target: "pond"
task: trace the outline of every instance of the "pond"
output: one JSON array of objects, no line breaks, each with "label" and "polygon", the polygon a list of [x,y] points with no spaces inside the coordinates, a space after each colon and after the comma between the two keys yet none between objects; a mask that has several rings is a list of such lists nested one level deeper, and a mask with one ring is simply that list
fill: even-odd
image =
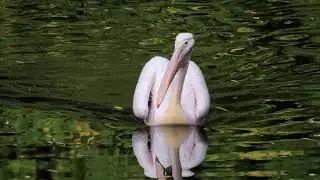
[{"label": "pond", "polygon": [[173,49],[174,37],[181,32],[193,32],[196,42],[191,59],[202,68],[210,93],[212,102],[206,125],[203,129],[207,140],[207,149],[202,163],[193,169],[195,175],[190,179],[320,179],[320,28],[320,2],[316,0],[251,0],[241,1],[221,0],[183,1],[179,0],[165,1],[118,1],[114,0],[32,1],[15,0],[11,1],[0,0],[0,155],[0,179],[14,180],[21,179],[64,179],[68,180],[125,179],[147,179],[133,151],[132,135],[144,126],[143,121],[135,118],[132,112],[132,98],[137,80],[143,66],[150,58],[157,55],[169,58]]}]

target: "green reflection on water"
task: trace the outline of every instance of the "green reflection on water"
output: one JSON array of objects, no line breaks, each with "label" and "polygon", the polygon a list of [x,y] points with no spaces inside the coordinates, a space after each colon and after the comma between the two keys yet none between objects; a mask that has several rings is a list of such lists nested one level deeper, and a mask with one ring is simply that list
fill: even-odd
[{"label": "green reflection on water", "polygon": [[254,1],[159,1],[155,2],[99,1],[57,1],[53,2],[33,1],[0,1],[0,89],[1,115],[0,120],[1,156],[1,179],[90,179],[119,179],[128,177],[139,179],[143,179],[143,171],[138,165],[132,153],[131,144],[131,133],[136,127],[143,126],[131,116],[131,106],[132,96],[137,78],[144,63],[153,56],[158,55],[169,57],[173,46],[173,39],[178,32],[188,31],[195,33],[196,41],[193,58],[203,70],[214,102],[208,120],[207,132],[209,140],[209,148],[206,161],[196,170],[198,179],[210,179],[215,176],[225,179],[244,179],[252,177],[259,179],[273,178],[288,179],[319,179],[319,125],[319,108],[320,102],[319,83],[320,6],[318,1],[284,1],[274,0]]}]

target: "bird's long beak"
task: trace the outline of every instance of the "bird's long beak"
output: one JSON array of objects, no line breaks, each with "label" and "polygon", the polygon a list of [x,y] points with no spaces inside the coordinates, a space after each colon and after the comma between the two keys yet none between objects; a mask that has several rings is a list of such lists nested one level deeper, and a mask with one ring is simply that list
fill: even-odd
[{"label": "bird's long beak", "polygon": [[161,85],[159,91],[158,90],[157,103],[157,108],[160,106],[164,99],[166,95],[168,89],[173,79],[181,66],[183,66],[184,63],[182,63],[187,56],[186,56],[189,52],[190,48],[185,48],[181,46],[183,45],[179,45],[175,50],[171,58],[171,60],[162,79]]},{"label": "bird's long beak", "polygon": [[176,180],[182,180],[182,168],[179,155],[179,146],[175,147],[170,147],[169,150],[171,163],[172,171],[172,177]]}]

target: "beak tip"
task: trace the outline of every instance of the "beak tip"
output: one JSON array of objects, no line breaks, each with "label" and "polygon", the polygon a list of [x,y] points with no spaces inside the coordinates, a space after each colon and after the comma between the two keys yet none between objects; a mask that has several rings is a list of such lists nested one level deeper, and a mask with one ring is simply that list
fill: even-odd
[{"label": "beak tip", "polygon": [[159,108],[162,103],[162,98],[157,97],[159,98],[157,98],[156,107]]}]

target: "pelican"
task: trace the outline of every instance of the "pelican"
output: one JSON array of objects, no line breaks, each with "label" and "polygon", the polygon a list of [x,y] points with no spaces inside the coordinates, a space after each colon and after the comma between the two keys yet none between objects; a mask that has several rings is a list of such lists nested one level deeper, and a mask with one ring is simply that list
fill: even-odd
[{"label": "pelican", "polygon": [[145,176],[152,178],[165,179],[168,177],[165,172],[165,168],[172,167],[172,177],[176,180],[180,180],[184,177],[189,177],[195,174],[190,170],[202,163],[205,158],[208,146],[207,137],[205,133],[199,127],[193,126],[150,126],[149,132],[150,134],[150,150],[148,146],[148,135],[146,131],[135,131],[132,136],[132,145],[134,153],[140,166],[143,167]]},{"label": "pelican", "polygon": [[181,33],[176,36],[174,51],[170,61],[163,57],[157,56],[148,61],[144,66],[139,77],[135,90],[133,100],[133,111],[136,117],[143,119],[147,125],[180,124],[190,124],[194,125],[201,124],[202,120],[209,111],[210,101],[210,95],[203,75],[201,70],[196,63],[190,60],[191,55],[195,42],[192,33]]}]

